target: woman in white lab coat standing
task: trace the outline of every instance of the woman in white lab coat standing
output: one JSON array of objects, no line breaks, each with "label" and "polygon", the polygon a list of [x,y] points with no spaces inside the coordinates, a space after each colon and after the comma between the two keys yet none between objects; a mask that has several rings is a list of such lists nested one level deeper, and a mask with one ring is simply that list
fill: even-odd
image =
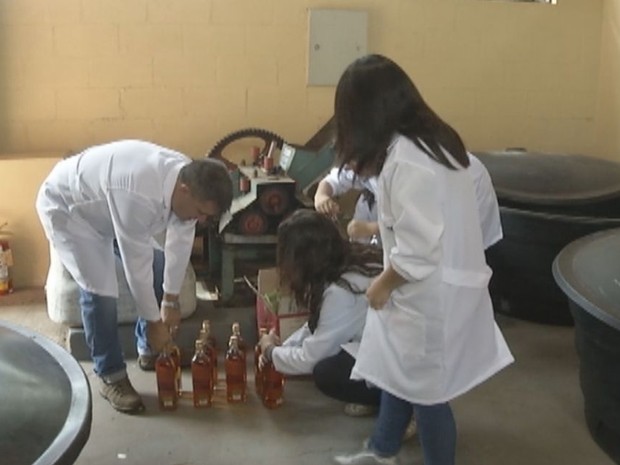
[{"label": "woman in white lab coat standing", "polygon": [[370,55],[352,62],[340,79],[335,96],[336,147],[341,165],[352,166],[360,176],[378,176],[377,195],[380,231],[383,243],[384,269],[367,290],[370,308],[352,377],[364,380],[382,389],[380,412],[373,433],[359,453],[334,457],[342,464],[395,463],[405,429],[414,413],[426,465],[453,465],[455,460],[456,426],[449,401],[471,389],[514,360],[495,322],[488,287],[491,271],[485,262],[483,240],[473,178],[468,172],[470,161],[459,134],[429,108],[406,73],[394,62],[380,55]]},{"label": "woman in white lab coat standing", "polygon": [[[139,349],[149,346],[156,355],[170,338],[170,328],[179,325],[178,296],[190,256],[194,238],[196,222],[221,213],[229,208],[232,200],[232,181],[224,165],[212,159],[193,160],[178,152],[143,141],[125,140],[93,147],[58,163],[41,186],[36,202],[36,207],[47,237],[57,252],[63,264],[80,288],[80,304],[86,340],[91,352],[100,393],[117,410],[128,413],[138,412],[144,408],[141,398],[129,382],[118,336],[116,299],[118,295],[114,248],[118,248],[130,290],[135,302],[139,318],[136,328]],[[163,299],[159,305],[155,294],[153,269],[155,237],[165,232],[163,282]]]}]

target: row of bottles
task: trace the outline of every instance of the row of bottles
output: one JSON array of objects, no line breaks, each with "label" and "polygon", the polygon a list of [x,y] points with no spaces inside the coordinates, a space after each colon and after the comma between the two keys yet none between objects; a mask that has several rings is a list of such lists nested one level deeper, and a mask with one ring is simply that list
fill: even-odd
[{"label": "row of bottles", "polygon": [[[210,321],[204,320],[198,338],[195,342],[195,349],[191,364],[192,390],[191,395],[195,408],[208,407],[212,405],[212,400],[218,381],[217,350],[216,341],[210,333]],[[173,410],[177,408],[178,399],[185,394],[181,385],[181,356],[177,346],[173,342],[164,348],[156,362],[156,374],[160,409]],[[247,380],[246,357],[247,347],[241,335],[239,323],[234,323],[225,357],[226,400],[230,403],[246,402],[246,392]],[[254,355],[256,390],[257,394],[267,408],[275,408],[282,404],[284,380],[282,375],[275,370],[272,363],[268,363],[259,370],[260,345],[256,344]],[[266,329],[261,329],[261,335],[266,333]]]}]

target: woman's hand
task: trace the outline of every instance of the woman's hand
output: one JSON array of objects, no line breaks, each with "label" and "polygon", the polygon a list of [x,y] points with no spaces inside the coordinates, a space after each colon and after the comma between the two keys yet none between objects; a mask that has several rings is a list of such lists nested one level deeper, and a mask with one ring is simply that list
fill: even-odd
[{"label": "woman's hand", "polygon": [[269,346],[273,346],[280,345],[280,339],[272,328],[270,332],[264,335],[260,338],[259,343],[261,348],[261,352],[264,353]]},{"label": "woman's hand", "polygon": [[318,194],[315,198],[315,207],[316,211],[320,213],[333,218],[337,216],[340,212],[340,208],[337,202],[333,198],[326,196],[318,196]]},{"label": "woman's hand", "polygon": [[370,307],[376,310],[381,310],[387,303],[390,297],[392,290],[388,287],[384,285],[380,277],[373,281],[367,290],[366,294]]},{"label": "woman's hand", "polygon": [[353,219],[349,222],[347,226],[347,233],[350,238],[355,239],[360,239],[369,238],[374,235],[378,234],[378,224],[375,222],[370,222],[358,220]]},{"label": "woman's hand", "polygon": [[259,358],[259,369],[262,369],[267,363],[271,361],[271,352],[275,346],[280,345],[280,339],[273,328],[269,333],[262,336],[258,342],[260,346],[261,350],[261,354]]},{"label": "woman's hand", "polygon": [[371,308],[378,310],[382,309],[387,303],[393,290],[407,282],[404,278],[400,275],[389,264],[377,277],[370,285],[366,292],[367,297]]}]

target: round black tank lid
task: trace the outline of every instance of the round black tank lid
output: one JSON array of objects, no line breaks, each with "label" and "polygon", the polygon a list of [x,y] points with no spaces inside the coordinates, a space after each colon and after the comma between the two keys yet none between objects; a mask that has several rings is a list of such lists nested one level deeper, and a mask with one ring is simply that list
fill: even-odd
[{"label": "round black tank lid", "polygon": [[501,205],[503,200],[536,205],[567,205],[600,201],[620,196],[620,163],[581,155],[572,155],[529,152],[519,149],[502,151],[473,153],[487,167]]},{"label": "round black tank lid", "polygon": [[564,247],[554,261],[552,269],[555,280],[566,296],[585,311],[615,329],[620,331],[620,228],[598,232],[581,238]]}]

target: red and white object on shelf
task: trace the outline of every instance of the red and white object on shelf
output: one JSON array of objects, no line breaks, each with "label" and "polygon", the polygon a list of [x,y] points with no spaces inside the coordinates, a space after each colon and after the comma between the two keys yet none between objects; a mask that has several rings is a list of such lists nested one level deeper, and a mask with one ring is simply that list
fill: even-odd
[{"label": "red and white object on shelf", "polygon": [[[10,269],[13,265],[13,259],[12,252],[10,248],[9,241],[0,237],[0,295],[5,295],[11,293],[13,290],[12,280],[10,276]],[[1,230],[7,223],[0,225],[0,234],[2,234]]]}]

